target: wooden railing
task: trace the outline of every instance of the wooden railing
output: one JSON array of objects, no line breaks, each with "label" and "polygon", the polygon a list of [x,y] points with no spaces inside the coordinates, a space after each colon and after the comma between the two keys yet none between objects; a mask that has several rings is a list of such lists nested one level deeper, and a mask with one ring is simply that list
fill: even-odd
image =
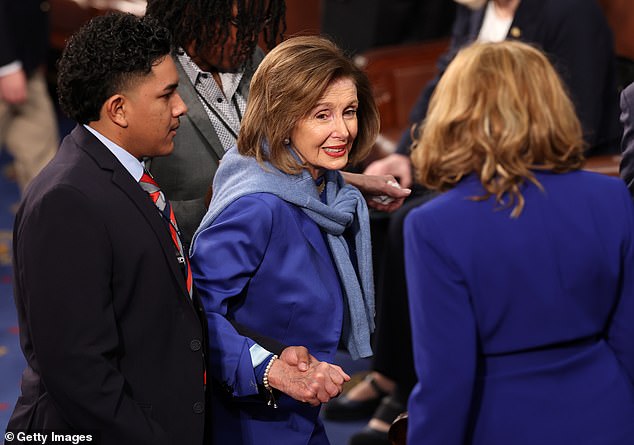
[{"label": "wooden railing", "polygon": [[448,39],[439,40],[407,45],[383,47],[367,51],[355,58],[355,63],[365,70],[372,85],[376,102],[380,110],[382,132],[386,134],[398,134],[408,126],[410,111],[423,88],[437,73],[436,64],[439,56],[445,52],[450,44]]}]

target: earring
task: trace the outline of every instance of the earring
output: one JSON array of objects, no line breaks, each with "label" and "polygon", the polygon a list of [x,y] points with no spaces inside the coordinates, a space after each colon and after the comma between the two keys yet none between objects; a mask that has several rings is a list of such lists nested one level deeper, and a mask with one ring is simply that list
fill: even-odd
[{"label": "earring", "polygon": [[286,137],[288,138],[284,138],[283,143],[285,146],[290,145],[290,138]]}]

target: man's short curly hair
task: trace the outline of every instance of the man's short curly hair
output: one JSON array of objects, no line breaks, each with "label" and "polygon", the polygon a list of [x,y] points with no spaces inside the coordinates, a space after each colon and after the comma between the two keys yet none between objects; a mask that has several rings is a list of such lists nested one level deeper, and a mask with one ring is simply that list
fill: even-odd
[{"label": "man's short curly hair", "polygon": [[123,90],[137,77],[149,74],[154,66],[171,52],[171,39],[168,30],[160,25],[156,20],[148,17],[138,17],[130,14],[116,13],[94,18],[73,35],[69,40],[58,64],[58,92],[61,108],[68,116],[83,124],[99,120],[101,107],[109,97]]}]

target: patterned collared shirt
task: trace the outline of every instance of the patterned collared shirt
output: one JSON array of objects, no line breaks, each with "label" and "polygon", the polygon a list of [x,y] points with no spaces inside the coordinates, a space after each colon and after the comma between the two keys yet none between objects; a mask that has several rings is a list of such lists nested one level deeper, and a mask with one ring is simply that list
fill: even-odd
[{"label": "patterned collared shirt", "polygon": [[246,100],[240,93],[238,89],[244,73],[243,71],[232,73],[219,73],[222,84],[222,89],[214,80],[211,73],[201,70],[197,65],[183,50],[178,50],[177,58],[195,89],[200,100],[214,128],[225,151],[235,145],[240,127],[240,123],[246,107]]}]

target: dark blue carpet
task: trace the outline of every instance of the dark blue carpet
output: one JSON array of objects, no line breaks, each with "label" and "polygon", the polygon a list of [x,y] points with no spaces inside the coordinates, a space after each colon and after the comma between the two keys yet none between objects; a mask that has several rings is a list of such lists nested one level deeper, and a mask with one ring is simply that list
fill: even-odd
[{"label": "dark blue carpet", "polygon": [[[11,158],[4,150],[0,150],[0,432],[4,432],[19,392],[20,377],[25,364],[19,345],[17,318],[12,292],[12,275],[11,258],[12,228],[15,208],[19,199],[18,187],[12,179],[5,174],[11,162]],[[326,430],[332,445],[347,445],[349,437],[365,425],[366,421],[352,422],[339,422],[325,421]],[[349,375],[366,371],[370,366],[370,360],[352,361],[347,353],[340,352],[337,356],[336,361]],[[72,128],[73,124],[60,116],[60,131],[62,135],[67,134]]]},{"label": "dark blue carpet", "polygon": [[10,159],[6,152],[0,150],[0,431],[4,432],[8,420],[19,392],[19,384],[21,373],[25,363],[19,345],[16,310],[14,305],[12,293],[12,273],[11,260],[12,228],[14,215],[13,211],[19,199],[19,194],[17,186],[6,174]]}]

